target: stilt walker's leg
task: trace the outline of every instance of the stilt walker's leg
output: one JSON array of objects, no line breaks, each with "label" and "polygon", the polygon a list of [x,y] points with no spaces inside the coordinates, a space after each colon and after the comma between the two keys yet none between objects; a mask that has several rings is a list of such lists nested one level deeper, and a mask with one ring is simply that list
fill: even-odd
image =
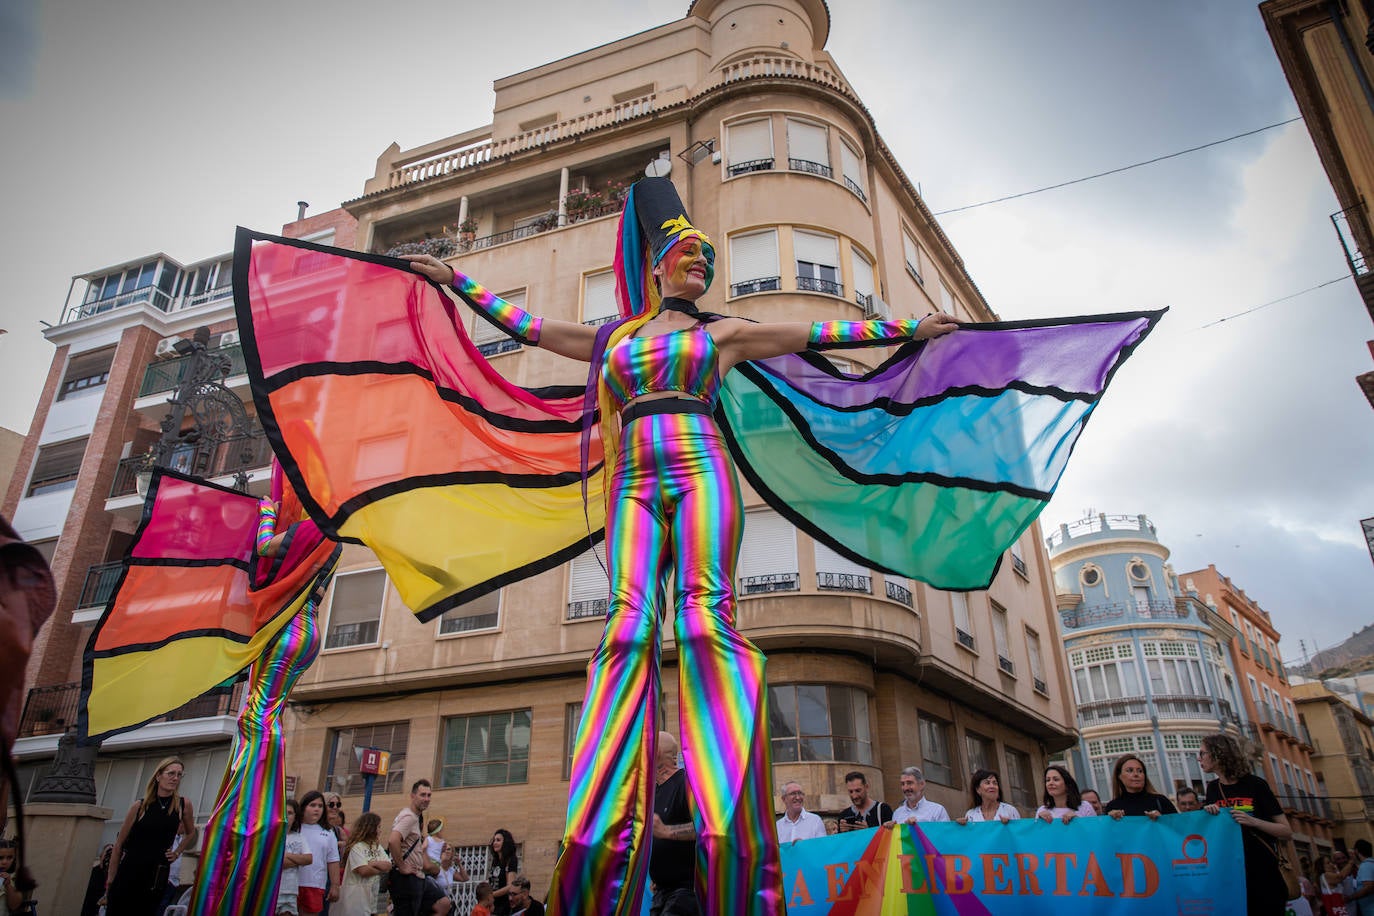
[{"label": "stilt walker's leg", "polygon": [[567,826],[547,905],[549,916],[638,916],[647,873],[647,826],[651,818],[654,784],[652,763],[656,743],[660,653],[658,632],[661,584],[667,560],[665,523],[651,473],[637,486],[633,474],[635,457],[628,441],[620,459],[624,474],[618,474],[609,501],[606,552],[612,592],[602,641],[589,663],[587,688],[573,756]]},{"label": "stilt walker's leg", "polygon": [[675,632],[679,658],[681,739],[687,777],[697,809],[697,891],[705,916],[781,916],[785,913],[779,853],[771,804],[771,752],[767,728],[765,656],[735,629],[734,573],[742,534],[743,514],[737,479],[722,443],[716,453],[697,456],[697,482],[681,498],[674,523],[674,551],[678,575]]},{"label": "stilt walker's leg", "polygon": [[318,654],[320,637],[312,602],[296,613],[253,665],[250,675],[250,691],[238,721],[238,739],[214,808],[203,834],[202,864],[188,912],[196,916],[274,916],[285,840],[284,807],[284,764],[279,715],[291,687]]}]

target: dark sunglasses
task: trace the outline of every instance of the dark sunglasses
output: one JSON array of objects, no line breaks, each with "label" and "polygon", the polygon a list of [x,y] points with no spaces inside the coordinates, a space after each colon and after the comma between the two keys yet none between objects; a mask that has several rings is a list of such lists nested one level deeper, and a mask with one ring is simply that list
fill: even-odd
[{"label": "dark sunglasses", "polygon": [[328,802],[327,805],[330,808],[340,808],[342,803],[338,802]]}]

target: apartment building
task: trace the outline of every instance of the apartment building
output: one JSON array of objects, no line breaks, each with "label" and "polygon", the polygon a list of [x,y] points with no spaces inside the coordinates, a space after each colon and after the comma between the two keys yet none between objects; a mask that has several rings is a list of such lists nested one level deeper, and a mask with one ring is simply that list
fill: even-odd
[{"label": "apartment building", "polygon": [[1333,841],[1339,847],[1350,848],[1357,839],[1374,840],[1374,719],[1319,681],[1304,681],[1293,685],[1292,692],[1301,723],[1309,735],[1317,785],[1329,811],[1328,818],[1333,821]]},{"label": "apartment building", "polygon": [[1300,853],[1313,856],[1332,848],[1333,811],[1316,777],[1312,740],[1295,707],[1293,691],[1279,653],[1280,635],[1265,610],[1211,564],[1203,569],[1179,575],[1232,625],[1229,652],[1246,711],[1247,733],[1256,757],[1256,773],[1268,781],[1294,827],[1294,842]]},{"label": "apartment building", "polygon": [[[914,316],[940,308],[972,321],[996,318],[825,46],[831,14],[822,0],[697,0],[681,19],[496,81],[492,121],[406,151],[390,146],[344,209],[287,225],[285,233],[372,252],[432,251],[502,296],[540,315],[597,324],[615,314],[611,268],[621,199],[627,184],[645,174],[668,175],[718,250],[717,278],[702,307],[766,321]],[[958,812],[969,807],[968,774],[984,765],[1001,771],[1011,801],[1029,814],[1038,803],[1043,765],[1075,741],[1073,699],[1058,639],[1048,554],[1036,525],[1022,534],[988,591],[957,595],[865,569],[801,534],[746,490],[748,515],[739,571],[739,628],[768,654],[774,783],[799,779],[811,810],[833,814],[845,806],[844,773],[864,770],[875,795],[895,801],[900,768],[924,766],[931,797]],[[350,817],[362,808],[361,748],[389,750],[391,770],[375,785],[372,807],[386,814],[401,808],[411,780],[430,777],[448,837],[475,863],[496,827],[513,831],[536,886],[549,878],[563,827],[572,739],[579,719],[587,662],[604,626],[607,581],[590,554],[421,624],[400,602],[373,554],[350,544],[321,610],[325,647],[297,685],[286,718],[287,770],[298,790],[317,786],[342,793]],[[85,274],[63,319],[48,335],[59,349],[7,503],[27,537],[47,543],[62,585],[60,609],[40,643],[30,700],[75,681],[80,647],[109,595],[99,591],[105,564],[118,561],[138,518],[137,482],[177,379],[178,341],[206,326],[214,351],[235,358],[226,264],[181,265],[160,254],[132,266]],[[527,388],[581,381],[586,368],[516,344],[467,314],[468,331],[501,374]],[[252,493],[266,484],[267,454],[182,454],[183,467],[229,483],[244,470]],[[671,624],[665,624],[663,725],[676,731],[677,674]],[[238,361],[224,379],[252,423],[253,411]],[[878,364],[882,351],[847,351],[839,364],[857,372]],[[78,417],[58,394],[69,388],[85,392]],[[26,751],[30,768],[50,750],[31,742]],[[360,418],[385,435],[388,417]]]}]

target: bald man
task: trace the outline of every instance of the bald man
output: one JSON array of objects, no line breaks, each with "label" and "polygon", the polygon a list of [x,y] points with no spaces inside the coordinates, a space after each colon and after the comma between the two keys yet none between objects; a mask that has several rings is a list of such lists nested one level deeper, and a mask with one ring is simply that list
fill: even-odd
[{"label": "bald man", "polygon": [[661,731],[657,738],[655,798],[649,861],[649,872],[653,887],[650,916],[699,916],[700,908],[694,889],[694,872],[696,855],[695,830],[685,772],[678,765],[679,745],[674,735]]}]

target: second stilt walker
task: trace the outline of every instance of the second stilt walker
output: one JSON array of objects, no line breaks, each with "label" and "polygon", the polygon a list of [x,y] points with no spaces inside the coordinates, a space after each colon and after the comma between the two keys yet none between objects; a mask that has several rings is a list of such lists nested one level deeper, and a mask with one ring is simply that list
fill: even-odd
[{"label": "second stilt walker", "polygon": [[715,252],[707,236],[693,226],[671,181],[649,178],[634,185],[626,200],[615,263],[621,320],[601,327],[537,318],[491,295],[444,263],[426,256],[411,258],[414,269],[439,283],[452,284],[463,300],[521,342],[592,363],[587,395],[599,405],[607,482],[606,555],[611,588],[606,629],[589,665],[586,697],[574,751],[567,826],[547,910],[559,916],[639,914],[646,879],[653,798],[662,603],[669,582],[676,580],[675,634],[679,657],[680,734],[687,779],[696,808],[697,894],[708,916],[780,916],[785,912],[778,849],[772,817],[764,655],[737,631],[734,582],[744,514],[735,470],[713,416],[723,377],[738,363],[813,349],[894,344],[942,335],[957,328],[952,317],[939,313],[920,320],[762,324],[700,312],[694,304],[711,284]]}]

